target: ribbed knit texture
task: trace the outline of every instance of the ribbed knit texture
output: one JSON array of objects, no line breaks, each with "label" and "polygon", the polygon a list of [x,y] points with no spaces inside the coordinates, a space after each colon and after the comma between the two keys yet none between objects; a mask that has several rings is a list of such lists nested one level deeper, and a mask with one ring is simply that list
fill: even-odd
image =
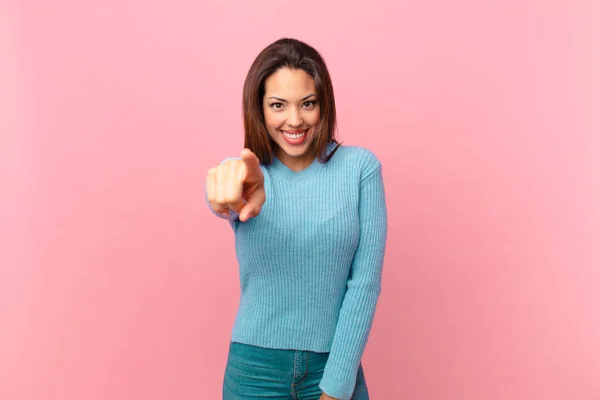
[{"label": "ribbed knit texture", "polygon": [[[304,170],[295,173],[275,157],[271,165],[261,165],[265,180],[266,201],[259,216],[242,223],[235,213],[228,219],[235,233],[236,250],[240,274],[241,298],[232,333],[232,341],[269,348],[307,350],[330,353],[319,388],[330,396],[350,400],[356,381],[357,370],[367,342],[381,288],[381,278],[387,232],[387,216],[381,164],[373,153],[361,147],[341,146],[326,165],[316,159]],[[328,152],[334,148],[335,143],[329,143]]]}]

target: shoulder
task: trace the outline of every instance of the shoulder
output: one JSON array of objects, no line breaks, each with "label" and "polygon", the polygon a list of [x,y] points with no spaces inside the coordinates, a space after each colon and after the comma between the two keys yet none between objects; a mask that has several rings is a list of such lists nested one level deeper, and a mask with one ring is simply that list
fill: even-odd
[{"label": "shoulder", "polygon": [[363,177],[373,173],[382,168],[382,163],[372,150],[359,146],[351,146],[341,145],[333,156],[330,161],[337,159],[336,162],[344,164],[351,169],[358,169]]}]

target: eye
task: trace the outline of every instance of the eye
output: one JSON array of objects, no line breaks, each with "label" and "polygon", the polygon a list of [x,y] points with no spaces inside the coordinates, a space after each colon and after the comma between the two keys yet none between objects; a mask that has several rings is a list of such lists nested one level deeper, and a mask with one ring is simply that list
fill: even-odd
[{"label": "eye", "polygon": [[311,108],[315,106],[316,105],[316,101],[312,100],[311,101],[307,101],[302,105],[305,106],[307,108]]},{"label": "eye", "polygon": [[275,103],[270,104],[270,107],[274,109],[277,109],[278,110],[283,108],[283,104],[279,102]]}]

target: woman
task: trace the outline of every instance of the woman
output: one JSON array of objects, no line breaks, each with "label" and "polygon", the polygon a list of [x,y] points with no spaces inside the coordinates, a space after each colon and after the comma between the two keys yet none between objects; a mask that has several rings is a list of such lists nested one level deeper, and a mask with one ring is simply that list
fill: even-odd
[{"label": "woman", "polygon": [[381,164],[373,153],[361,147],[341,146],[335,138],[336,116],[332,83],[323,59],[313,47],[294,39],[281,39],[266,47],[253,62],[245,81],[243,95],[245,146],[239,158],[227,159],[207,173],[207,201],[215,214],[228,220],[235,233],[236,251],[240,269],[241,299],[233,329],[223,384],[223,399],[350,399],[361,400],[369,398],[361,361],[369,334],[381,286],[381,277],[387,231],[387,217]]}]

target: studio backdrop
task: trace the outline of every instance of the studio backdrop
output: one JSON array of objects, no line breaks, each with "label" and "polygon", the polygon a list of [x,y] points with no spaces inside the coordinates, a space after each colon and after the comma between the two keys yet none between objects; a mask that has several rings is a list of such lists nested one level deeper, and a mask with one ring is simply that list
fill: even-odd
[{"label": "studio backdrop", "polygon": [[283,1],[127,0],[82,1],[1,0],[0,13],[0,400],[219,399],[231,330],[240,294],[233,233],[227,222],[214,216],[205,205],[204,186],[207,170],[243,149],[241,98],[244,77],[257,52],[282,36],[300,39],[319,49],[331,71],[338,113],[338,138],[345,145],[364,146],[382,161],[389,219],[389,230],[381,296],[363,362],[373,400],[591,400],[600,398],[600,43],[600,6],[596,0],[424,1]]}]

